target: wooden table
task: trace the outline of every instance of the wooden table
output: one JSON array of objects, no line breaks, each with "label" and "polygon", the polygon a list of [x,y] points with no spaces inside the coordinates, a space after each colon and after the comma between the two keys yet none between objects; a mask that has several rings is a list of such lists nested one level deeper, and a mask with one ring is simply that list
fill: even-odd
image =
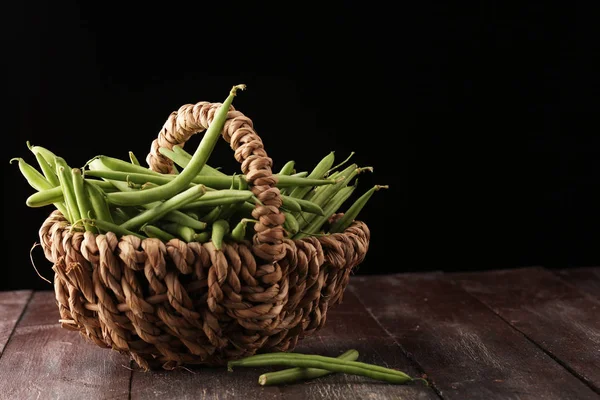
[{"label": "wooden table", "polygon": [[330,310],[325,328],[317,335],[305,339],[295,351],[335,356],[350,348],[358,349],[362,361],[399,369],[413,376],[426,374],[432,385],[428,387],[421,383],[399,386],[380,383],[366,378],[338,374],[299,384],[277,387],[260,387],[256,378],[268,368],[238,369],[229,374],[224,368],[165,371],[144,373],[134,368],[126,356],[86,343],[78,334],[60,328],[52,292],[0,292],[0,399],[230,399],[439,399],[600,399],[600,268],[583,268],[555,271],[538,268],[451,274],[437,273],[378,276],[353,276],[342,305]]}]

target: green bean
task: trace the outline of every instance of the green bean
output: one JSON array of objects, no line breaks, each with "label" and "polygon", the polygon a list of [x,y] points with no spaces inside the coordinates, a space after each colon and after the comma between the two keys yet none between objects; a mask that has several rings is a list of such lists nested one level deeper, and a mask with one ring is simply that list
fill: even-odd
[{"label": "green bean", "polygon": [[44,176],[53,187],[58,187],[60,184],[58,177],[55,171],[42,155],[39,153],[34,153],[35,157],[39,164]]},{"label": "green bean", "polygon": [[350,225],[358,215],[375,191],[382,189],[386,189],[390,188],[386,185],[384,186],[380,185],[376,185],[368,191],[355,201],[353,204],[343,216],[332,224],[329,230],[330,233],[336,233],[345,231]]},{"label": "green bean", "polygon": [[140,166],[140,163],[135,155],[132,151],[129,151],[129,157],[132,165]]},{"label": "green bean", "polygon": [[194,241],[194,237],[196,233],[193,229],[183,225],[174,223],[168,223],[162,225],[162,229],[169,233],[170,233],[179,237],[188,243]]},{"label": "green bean", "polygon": [[[38,193],[44,193],[50,190],[54,189],[52,184],[32,166],[27,163],[21,158],[14,158],[10,160],[10,163],[17,159],[20,171],[30,185],[36,190],[41,191],[31,196],[26,200],[26,204],[30,207],[40,207],[44,205],[52,204],[70,221],[70,216],[67,208],[62,202],[62,198],[58,200],[47,202],[44,198],[44,194],[40,195]],[[42,196],[41,200],[37,200],[35,195]],[[58,187],[56,191],[60,192],[62,197],[62,191]],[[57,197],[52,193],[53,198]]]},{"label": "green bean", "polygon": [[[173,210],[165,215],[162,220],[164,220],[184,225],[196,230],[202,230],[206,229],[207,225],[205,222],[199,221],[187,215],[182,212],[177,210]],[[117,181],[109,181],[113,185],[118,189],[122,191],[134,191],[128,187],[126,183]],[[151,209],[161,204],[162,204],[161,200],[153,203],[143,204],[142,207],[147,209]]]},{"label": "green bean", "polygon": [[211,239],[214,245],[217,250],[221,250],[224,237],[228,233],[229,229],[229,223],[224,219],[219,219],[213,223],[212,228],[212,232]]},{"label": "green bean", "polygon": [[343,360],[333,357],[326,357],[322,356],[293,353],[278,353],[276,357],[272,355],[259,355],[247,357],[239,360],[228,362],[228,370],[232,371],[234,367],[252,367],[275,366],[275,365],[292,367],[324,369],[330,371],[363,376],[392,383],[401,384],[410,382],[414,379],[400,371],[360,362]]},{"label": "green bean", "polygon": [[72,219],[71,223],[77,221],[82,218],[78,208],[74,191],[72,179],[71,174],[67,174],[70,169],[66,163],[62,158],[58,157],[54,160],[57,167],[58,175],[62,190],[66,206]]},{"label": "green bean", "polygon": [[[282,198],[284,202],[284,205],[287,199],[291,199],[300,206],[301,210],[310,213],[318,215],[323,215],[323,211],[321,207],[311,201],[305,200],[306,199],[291,198],[287,196],[282,196]],[[296,211],[294,210],[289,210],[292,211]]]},{"label": "green bean", "polygon": [[315,217],[304,229],[301,224],[300,227],[301,231],[293,237],[295,239],[300,239],[309,235],[317,233],[320,229],[327,221],[351,195],[355,189],[355,186],[341,188],[326,205],[324,211],[324,216]]},{"label": "green bean", "polygon": [[157,238],[162,241],[164,242],[168,242],[173,239],[177,238],[173,235],[153,225],[144,225],[140,230],[148,235],[148,237]]},{"label": "green bean", "polygon": [[299,230],[299,224],[297,220],[292,213],[286,212],[284,212],[285,217],[284,226],[283,224],[284,229],[288,232],[288,236],[291,237],[296,234]]},{"label": "green bean", "polygon": [[222,206],[218,206],[214,208],[208,213],[199,219],[199,220],[207,223],[211,223],[217,220],[218,219],[220,215],[222,210]]},{"label": "green bean", "polygon": [[84,183],[85,190],[90,199],[91,204],[95,215],[95,219],[103,220],[111,223],[115,223],[114,222],[107,203],[105,197],[105,195],[100,188],[90,183],[87,179]]},{"label": "green bean", "polygon": [[[90,211],[92,211],[92,206],[89,198],[84,188],[84,180],[82,176],[80,168],[73,168],[71,171],[71,177],[73,184],[73,189],[75,197],[77,207],[80,215],[84,218],[90,218]],[[85,230],[94,233],[98,233],[94,226],[84,223]]]},{"label": "green bean", "polygon": [[31,187],[39,191],[43,191],[45,190],[52,189],[53,185],[38,171],[24,160],[21,158],[14,158],[9,161],[12,164],[13,161],[18,161],[18,166],[20,171],[27,181]]},{"label": "green bean", "polygon": [[120,225],[124,223],[130,219],[130,217],[122,208],[118,207],[112,211],[112,216],[115,223]]},{"label": "green bean", "polygon": [[186,212],[185,214],[194,219],[197,220],[199,219],[199,217],[196,213],[190,212]]},{"label": "green bean", "polygon": [[[214,168],[207,164],[200,170],[200,175],[209,176],[223,176],[227,174],[225,174],[216,168]],[[182,168],[186,167],[188,162],[192,159],[192,155],[188,153],[180,146],[176,144],[172,150],[177,154],[181,156],[186,160],[184,165],[178,165]]]},{"label": "green bean", "polygon": [[287,196],[282,196],[282,205],[286,210],[291,211],[298,212],[302,211],[302,209],[299,203],[295,201],[295,199],[291,197]]},{"label": "green bean", "polygon": [[295,173],[289,176],[296,177],[306,177],[308,176],[308,172],[306,171],[301,171],[303,172]]},{"label": "green bean", "polygon": [[[86,181],[102,190],[103,192],[108,193],[118,190],[114,185],[107,181],[92,179],[86,179]],[[86,175],[88,171],[84,171],[84,176]]]},{"label": "green bean", "polygon": [[350,160],[355,153],[353,150],[348,157],[343,161],[337,165],[331,168],[326,172],[325,176],[329,176],[331,172],[332,172],[344,165]]},{"label": "green bean", "polygon": [[[290,384],[298,381],[312,379],[331,374],[333,372],[324,369],[306,368],[293,368],[289,369],[268,373],[260,375],[258,380],[259,384],[264,386],[267,385]],[[336,358],[346,361],[356,361],[359,355],[358,351],[351,349]]]},{"label": "green bean", "polygon": [[[95,160],[89,164],[90,170],[86,171],[86,175],[112,180],[129,181],[139,184],[150,182],[162,185],[171,184],[178,176],[169,174],[157,175],[153,175],[142,173],[117,171],[108,169],[106,165],[100,166],[101,161]],[[231,187],[232,180],[242,186],[247,184],[243,175],[233,176],[222,175],[220,176],[197,176],[192,179],[191,183],[202,184],[209,187],[217,189],[226,189]],[[300,186],[304,187],[328,185],[337,183],[332,179],[313,179],[296,176],[282,176],[276,175],[279,181],[276,186],[279,187],[293,187]]]},{"label": "green bean", "polygon": [[173,197],[188,186],[201,170],[210,156],[221,134],[230,107],[238,89],[244,89],[245,85],[237,85],[232,88],[231,93],[215,113],[213,120],[202,138],[201,142],[188,165],[185,169],[170,182],[159,187],[146,190],[142,193],[137,193],[121,192],[108,194],[109,201],[115,204],[124,205],[137,205]]},{"label": "green bean", "polygon": [[246,233],[246,227],[248,222],[252,222],[256,223],[258,221],[256,220],[247,218],[243,218],[235,227],[231,232],[230,236],[233,240],[237,242],[241,242],[244,240]]},{"label": "green bean", "polygon": [[87,218],[79,221],[83,222],[81,223],[89,224],[96,227],[100,230],[106,232],[111,232],[118,236],[125,236],[130,235],[135,236],[144,240],[146,237],[137,233],[124,229],[120,226],[110,222],[97,219],[91,219]]},{"label": "green bean", "polygon": [[250,191],[244,190],[245,191],[225,189],[227,190],[221,190],[208,192],[199,200],[187,204],[182,207],[183,210],[187,210],[205,207],[214,207],[222,205],[226,205],[236,203],[243,202],[252,198],[254,194]]},{"label": "green bean", "polygon": [[[294,171],[295,161],[289,161],[283,166],[278,174],[281,175],[290,175],[295,172]],[[287,194],[290,190],[289,188],[281,188],[279,192],[283,195]]]},{"label": "green bean", "polygon": [[196,242],[205,243],[209,241],[211,236],[211,233],[207,231],[205,232],[196,233],[193,238],[193,241]]},{"label": "green bean", "polygon": [[28,142],[27,141],[27,145],[30,150],[35,154],[39,154],[43,157],[53,170],[56,170],[56,166],[55,159],[57,156],[49,150],[44,148],[45,147],[37,146],[33,146]]},{"label": "green bean", "polygon": [[[121,225],[124,229],[132,229],[137,228],[145,224],[150,223],[159,219],[169,212],[175,210],[183,205],[200,197],[206,193],[206,189],[202,184],[188,189],[170,198],[157,206],[145,211]],[[154,189],[155,188],[141,192],[137,192],[141,197],[145,191],[146,192]],[[119,192],[123,194],[127,192]]]},{"label": "green bean", "polygon": [[[334,152],[331,152],[321,160],[313,170],[308,176],[308,178],[313,179],[321,179],[331,167],[334,161]],[[310,187],[295,187],[290,194],[291,197],[298,198],[302,198],[310,189]],[[316,186],[315,184],[310,186]]]},{"label": "green bean", "polygon": [[[356,164],[352,164],[341,172],[332,174],[332,178],[337,181],[335,184],[318,188],[306,195],[305,199],[321,207],[324,207],[326,202],[330,200],[335,194],[339,192],[341,188],[346,187],[351,180],[356,176],[359,170],[358,166]],[[299,226],[300,230],[303,230],[305,226],[311,223],[316,217],[315,215],[307,212],[301,212],[303,213],[293,215],[299,220]]]},{"label": "green bean", "polygon": [[61,187],[58,187],[40,191],[29,196],[26,201],[26,204],[30,207],[36,208],[64,201],[64,199]]},{"label": "green bean", "polygon": [[291,160],[293,161],[288,161],[281,169],[278,174],[281,175],[291,175],[293,172],[295,164],[295,161]]},{"label": "green bean", "polygon": [[160,173],[144,167],[130,163],[114,158],[102,155],[95,157],[86,163],[86,166],[90,166],[94,164],[101,163],[110,170],[124,172],[135,173],[139,173],[148,175],[163,176]]}]

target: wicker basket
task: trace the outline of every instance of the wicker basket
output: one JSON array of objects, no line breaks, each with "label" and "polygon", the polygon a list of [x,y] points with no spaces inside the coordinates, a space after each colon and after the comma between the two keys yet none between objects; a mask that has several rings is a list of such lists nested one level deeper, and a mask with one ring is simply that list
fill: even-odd
[{"label": "wicker basket", "polygon": [[[233,150],[252,191],[263,203],[252,212],[257,220],[252,242],[225,244],[220,252],[210,243],[188,243],[175,239],[165,243],[158,240],[125,236],[119,239],[112,233],[98,235],[73,231],[60,212],[54,211],[42,225],[39,234],[46,258],[53,263],[55,294],[63,328],[77,331],[97,345],[128,354],[144,369],[160,367],[171,369],[183,364],[223,365],[229,360],[264,352],[293,350],[299,339],[311,334],[324,325],[328,308],[340,302],[351,272],[364,258],[369,247],[370,231],[364,223],[356,221],[343,233],[293,240],[286,237],[283,229],[284,215],[280,212],[281,198],[271,171],[272,161],[267,155],[250,119],[231,107],[222,134]],[[207,128],[221,103],[200,102],[183,106],[171,114],[152,146],[146,161],[154,171],[172,172],[173,164],[158,152],[158,148],[184,144],[190,136]]]}]

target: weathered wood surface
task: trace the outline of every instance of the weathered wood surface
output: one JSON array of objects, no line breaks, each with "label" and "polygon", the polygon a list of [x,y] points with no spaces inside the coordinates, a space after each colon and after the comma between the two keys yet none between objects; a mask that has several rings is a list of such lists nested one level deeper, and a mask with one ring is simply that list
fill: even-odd
[{"label": "weathered wood surface", "polygon": [[[257,382],[260,373],[282,369],[278,367],[272,368],[237,368],[229,374],[225,368],[217,369],[194,369],[190,371],[182,370],[171,372],[134,372],[132,383],[132,400],[141,399],[159,399],[169,396],[178,399],[230,399],[243,398],[304,400],[328,398],[332,400],[355,399],[439,399],[431,389],[420,383],[408,385],[393,385],[385,384],[362,377],[336,374],[298,384],[275,387],[261,387]],[[305,338],[294,351],[302,353],[336,356],[351,348],[358,350],[360,361],[371,363],[401,370],[412,376],[419,376],[419,372],[403,353],[400,348],[371,317],[357,298],[351,292],[346,292],[343,303],[330,310],[325,326],[318,334]]]},{"label": "weathered wood surface", "polygon": [[567,284],[554,274],[541,268],[528,268],[515,270],[493,271],[484,273],[460,275],[455,277],[465,289],[510,324],[593,388],[600,394],[600,300],[596,300]]},{"label": "weathered wood surface", "polygon": [[573,268],[558,270],[556,272],[562,279],[578,288],[581,291],[586,293],[595,298],[600,300],[600,268],[587,267],[585,268]]},{"label": "weathered wood surface", "polygon": [[600,397],[576,377],[505,322],[479,301],[452,282],[449,275],[410,275],[406,274],[376,278],[353,277],[351,290],[359,296],[371,313],[424,370],[444,399],[596,399]]},{"label": "weathered wood surface", "polygon": [[20,291],[12,291],[0,292],[0,356],[2,355],[4,348],[10,337],[15,327],[32,295],[32,291],[26,290]]},{"label": "weathered wood surface", "polygon": [[129,384],[131,372],[128,368],[130,363],[128,358],[110,350],[100,348],[87,342],[77,333],[61,328],[58,323],[59,315],[52,292],[36,292],[31,300],[24,315],[12,335],[0,360],[0,399],[9,399],[129,399]]},{"label": "weathered wood surface", "polygon": [[0,399],[274,399],[536,399],[600,399],[597,389],[599,354],[598,300],[594,299],[594,285],[600,285],[596,269],[551,272],[538,268],[484,272],[465,274],[401,274],[382,276],[353,276],[342,304],[330,309],[325,329],[299,343],[296,352],[336,356],[352,347],[358,350],[362,361],[399,369],[413,376],[427,375],[433,387],[417,383],[409,385],[390,385],[359,377],[336,374],[298,384],[275,387],[262,387],[256,382],[261,373],[281,368],[237,368],[229,374],[225,369],[191,368],[187,370],[143,372],[131,369],[127,357],[87,342],[79,334],[59,328],[59,316],[52,292],[0,292],[0,349],[5,345],[0,357]]}]

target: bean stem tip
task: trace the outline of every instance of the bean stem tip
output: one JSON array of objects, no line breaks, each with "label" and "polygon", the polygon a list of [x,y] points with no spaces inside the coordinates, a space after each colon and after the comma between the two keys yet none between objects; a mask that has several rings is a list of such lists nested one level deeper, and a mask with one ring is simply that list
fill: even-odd
[{"label": "bean stem tip", "polygon": [[246,90],[246,87],[248,87],[244,84],[241,84],[233,86],[232,90],[231,90],[230,94],[235,96],[237,94],[237,90]]}]

